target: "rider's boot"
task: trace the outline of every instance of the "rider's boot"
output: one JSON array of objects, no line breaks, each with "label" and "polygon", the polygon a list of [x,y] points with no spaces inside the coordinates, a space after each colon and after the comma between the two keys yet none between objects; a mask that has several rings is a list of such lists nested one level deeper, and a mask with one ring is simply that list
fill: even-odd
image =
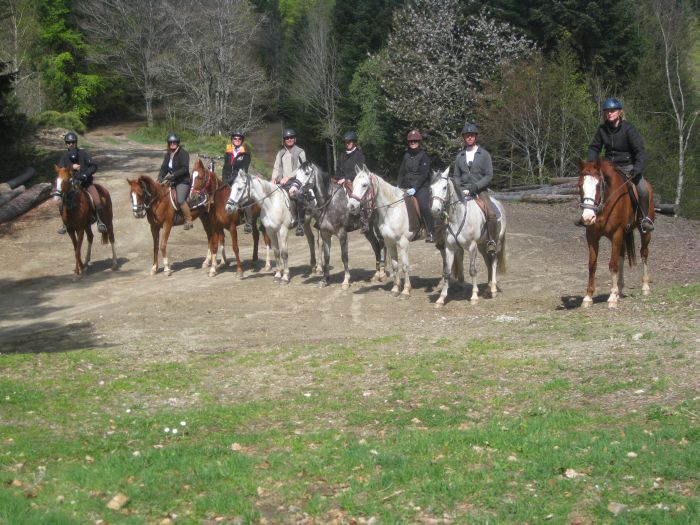
[{"label": "rider's boot", "polygon": [[97,228],[98,232],[103,233],[107,233],[108,231],[107,227],[103,221],[101,215],[102,208],[100,207],[101,208],[97,208],[95,213],[97,224]]},{"label": "rider's boot", "polygon": [[251,234],[253,230],[253,221],[252,210],[250,207],[246,207],[244,211],[245,219],[244,229],[244,233],[249,234]]},{"label": "rider's boot", "polygon": [[186,201],[179,205],[184,217],[184,230],[189,230],[193,228],[193,225],[191,213],[189,206]]},{"label": "rider's boot", "polygon": [[487,245],[487,253],[492,255],[496,253],[498,248],[497,244],[498,234],[498,222],[496,218],[489,218],[486,223],[488,240]]},{"label": "rider's boot", "polygon": [[642,218],[640,226],[643,233],[652,232],[654,228],[653,220],[648,216],[649,200],[649,196],[644,179],[640,178],[639,183],[636,185],[638,194],[638,201],[640,214]]}]

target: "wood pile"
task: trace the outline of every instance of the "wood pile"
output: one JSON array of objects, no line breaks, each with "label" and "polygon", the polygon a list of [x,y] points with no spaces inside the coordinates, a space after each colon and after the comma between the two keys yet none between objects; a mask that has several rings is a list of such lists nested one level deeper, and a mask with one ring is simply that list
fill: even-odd
[{"label": "wood pile", "polygon": [[34,168],[27,168],[22,174],[4,183],[0,184],[0,223],[8,222],[25,213],[45,201],[50,197],[52,190],[51,184],[47,183],[40,183],[25,190],[24,183],[28,182],[35,174]]}]

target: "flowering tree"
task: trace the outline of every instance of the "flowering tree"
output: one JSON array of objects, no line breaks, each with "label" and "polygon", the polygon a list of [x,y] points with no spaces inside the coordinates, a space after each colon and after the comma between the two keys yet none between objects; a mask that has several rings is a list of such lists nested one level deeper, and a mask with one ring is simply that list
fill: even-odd
[{"label": "flowering tree", "polygon": [[429,136],[429,148],[442,156],[454,150],[455,140],[466,118],[473,114],[474,107],[480,98],[483,84],[497,75],[503,65],[527,53],[532,45],[523,37],[516,35],[509,25],[491,20],[485,10],[474,16],[461,17],[458,0],[416,0],[404,8],[395,12],[392,31],[387,44],[380,57],[383,67],[382,87],[386,95],[388,111],[395,117]]}]

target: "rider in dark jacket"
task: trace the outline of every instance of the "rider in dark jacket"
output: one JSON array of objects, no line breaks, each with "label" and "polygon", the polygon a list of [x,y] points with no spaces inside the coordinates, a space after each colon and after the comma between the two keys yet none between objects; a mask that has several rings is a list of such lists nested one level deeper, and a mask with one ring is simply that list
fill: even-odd
[{"label": "rider in dark jacket", "polygon": [[419,147],[423,136],[416,130],[411,130],[407,136],[408,147],[405,151],[401,163],[397,180],[397,187],[406,190],[406,195],[415,196],[418,201],[427,232],[426,242],[434,242],[434,228],[433,219],[430,207],[430,170],[431,160],[427,153]]},{"label": "rider in dark jacket", "polygon": [[189,168],[189,154],[185,149],[180,146],[180,140],[178,136],[174,134],[170,134],[167,139],[168,150],[165,154],[164,159],[159,172],[158,179],[159,183],[167,183],[176,189],[177,200],[184,217],[184,229],[188,230],[193,227],[191,213],[187,200],[191,184]]},{"label": "rider in dark jacket", "polygon": [[[107,228],[102,219],[101,214],[101,203],[100,196],[93,182],[93,176],[96,172],[98,168],[86,150],[78,148],[78,139],[76,133],[70,132],[64,136],[64,141],[67,148],[62,154],[57,165],[62,168],[69,167],[73,174],[73,178],[79,181],[81,186],[88,192],[94,205],[97,224],[97,228],[100,233],[107,233]],[[66,234],[66,227],[63,223],[57,232],[61,234]]]},{"label": "rider in dark jacket", "polygon": [[633,181],[637,188],[640,214],[642,218],[641,225],[642,230],[646,232],[654,230],[654,225],[652,219],[648,217],[649,195],[647,184],[643,177],[646,159],[644,144],[641,136],[635,127],[623,119],[624,113],[622,104],[618,99],[608,98],[603,105],[605,120],[598,128],[589,146],[588,161],[597,161],[603,149],[605,160],[612,162],[617,168]]},{"label": "rider in dark jacket", "polygon": [[456,157],[453,170],[453,181],[456,188],[460,191],[460,200],[466,194],[480,198],[485,204],[487,233],[488,237],[487,252],[496,254],[498,247],[498,225],[496,212],[490,198],[488,190],[493,178],[492,160],[489,152],[477,144],[478,128],[474,123],[466,123],[462,131],[465,147]]},{"label": "rider in dark jacket", "polygon": [[[226,151],[224,157],[224,164],[222,174],[224,181],[231,187],[240,170],[247,172],[251,162],[251,155],[243,143],[245,136],[243,131],[234,129],[231,133],[231,144],[226,145]],[[244,233],[251,233],[253,220],[252,215],[252,210],[250,206],[243,207],[246,221],[244,227]]]},{"label": "rider in dark jacket", "polygon": [[358,137],[354,131],[348,131],[343,138],[345,146],[345,150],[339,154],[336,167],[336,179],[338,184],[342,184],[353,181],[356,175],[356,167],[361,168],[365,165],[365,158],[363,152],[357,147]]}]

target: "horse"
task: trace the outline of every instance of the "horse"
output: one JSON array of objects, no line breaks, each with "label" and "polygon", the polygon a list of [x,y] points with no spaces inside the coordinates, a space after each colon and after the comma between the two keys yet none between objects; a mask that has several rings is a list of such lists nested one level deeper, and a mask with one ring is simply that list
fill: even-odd
[{"label": "horse", "polygon": [[[150,226],[153,242],[153,261],[150,274],[154,276],[157,272],[159,261],[158,257],[159,247],[163,262],[165,275],[170,276],[172,272],[167,256],[167,243],[173,225],[182,225],[184,220],[177,207],[169,186],[157,182],[147,175],[142,175],[137,180],[126,179],[130,187],[130,194],[133,216],[138,219],[147,217]],[[204,227],[208,240],[211,235],[207,213],[203,208],[196,208],[191,211],[193,220],[200,218]],[[203,266],[207,264],[206,259]]]},{"label": "horse", "polygon": [[[209,239],[209,251],[204,264],[211,263],[208,275],[213,278],[217,273],[217,267],[216,258],[219,245],[224,246],[225,242],[224,229],[228,229],[231,235],[231,245],[236,258],[237,276],[242,277],[244,272],[244,265],[239,254],[237,228],[243,217],[241,210],[228,214],[225,208],[232,188],[226,184],[215,174],[213,162],[205,169],[202,161],[199,157],[195,162],[192,174],[192,183],[190,195],[194,208],[201,206],[207,206],[210,229],[212,233]],[[253,239],[253,262],[258,261],[258,248],[260,233],[258,229],[254,228],[252,233]],[[263,237],[267,249],[265,271],[270,270],[270,237],[264,232]],[[255,203],[252,207],[252,216],[255,223],[260,214],[261,207]],[[226,266],[227,262],[224,249],[222,249],[222,265]]]},{"label": "horse", "polygon": [[[403,191],[390,184],[364,167],[356,169],[356,176],[354,180],[352,193],[348,197],[348,208],[351,214],[358,214],[363,206],[368,206],[376,215],[377,225],[386,245],[391,260],[394,273],[394,285],[391,291],[394,296],[410,297],[411,287],[409,272],[408,246],[414,235],[410,230],[408,211],[405,203]],[[401,292],[401,273],[404,277],[404,286]]]},{"label": "horse", "polygon": [[[246,206],[256,203],[261,206],[260,219],[267,233],[270,237],[276,260],[275,282],[289,284],[288,249],[288,233],[293,221],[294,211],[288,193],[283,188],[269,181],[240,170],[232,185],[226,208],[227,213],[233,213]],[[311,258],[310,265],[313,270],[316,266],[314,239],[309,220],[304,223],[304,230],[309,246]]]},{"label": "horse", "polygon": [[[341,257],[344,268],[344,280],[341,288],[345,290],[350,287],[350,275],[348,263],[348,250],[347,233],[357,228],[357,221],[349,214],[347,203],[347,193],[344,187],[332,182],[330,176],[312,162],[304,162],[295,172],[295,178],[301,187],[293,186],[289,194],[293,198],[304,198],[310,202],[308,208],[318,224],[320,233],[323,243],[323,256],[321,264],[323,275],[321,286],[328,286],[331,239],[333,234],[337,236],[341,246]],[[382,281],[386,276],[384,265],[384,244],[383,239],[375,234],[374,228],[370,227],[364,235],[370,243],[375,255],[376,272],[372,279]]]},{"label": "horse", "polygon": [[431,182],[431,210],[437,222],[446,219],[444,230],[444,248],[440,250],[443,258],[443,278],[441,282],[442,290],[435,307],[443,307],[450,283],[451,274],[461,282],[464,281],[463,257],[465,249],[469,252],[469,271],[472,282],[472,294],[470,298],[470,304],[474,305],[478,303],[478,293],[476,261],[477,250],[481,254],[488,269],[488,281],[491,297],[495,297],[498,292],[497,279],[497,272],[506,273],[506,216],[503,206],[498,200],[490,198],[497,210],[499,229],[499,250],[496,256],[491,256],[486,252],[487,236],[485,215],[474,197],[466,197],[462,200],[450,177],[448,168],[442,172],[438,171],[434,172]]},{"label": "horse", "polygon": [[[616,308],[624,282],[624,259],[626,254],[631,268],[636,263],[634,229],[638,229],[641,237],[640,255],[643,263],[642,289],[643,295],[650,295],[648,266],[647,262],[651,237],[651,233],[643,231],[640,224],[642,219],[637,214],[630,195],[630,187],[631,181],[612,164],[606,161],[586,162],[579,160],[580,173],[578,182],[582,212],[581,221],[585,225],[589,256],[588,269],[589,273],[587,291],[582,303],[583,307],[591,307],[593,300],[600,237],[607,237],[611,243],[611,255],[609,265],[612,285],[608,301],[609,308]],[[653,220],[655,216],[653,201],[653,190],[647,180],[649,191],[649,217]]]},{"label": "horse", "polygon": [[[53,166],[57,175],[53,196],[55,200],[61,202],[61,216],[73,245],[76,264],[74,271],[77,280],[85,271],[90,261],[92,244],[94,238],[91,226],[95,221],[94,213],[89,194],[81,188],[79,181],[72,177],[70,167],[63,167]],[[100,197],[102,219],[108,231],[100,234],[102,244],[110,243],[112,251],[112,270],[117,270],[118,264],[114,244],[113,212],[110,194],[102,185],[94,184]],[[84,234],[87,238],[88,244],[84,263],[81,257],[81,251]]]}]

